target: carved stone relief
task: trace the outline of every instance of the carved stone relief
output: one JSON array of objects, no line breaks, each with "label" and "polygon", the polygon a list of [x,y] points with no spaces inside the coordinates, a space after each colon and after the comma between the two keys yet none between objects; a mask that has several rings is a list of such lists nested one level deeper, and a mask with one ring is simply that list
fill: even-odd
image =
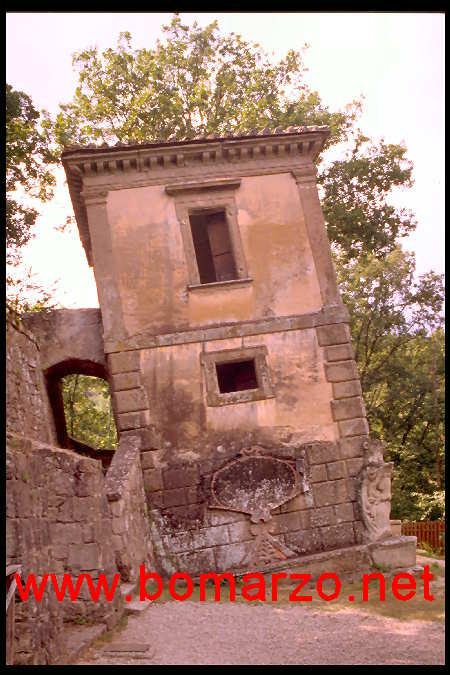
[{"label": "carved stone relief", "polygon": [[369,440],[363,446],[366,452],[366,459],[361,474],[360,503],[362,519],[365,527],[365,537],[367,542],[374,542],[391,537],[390,522],[391,498],[391,476],[394,462],[385,463],[383,457],[384,444],[375,440]]},{"label": "carved stone relief", "polygon": [[242,566],[255,565],[262,566],[283,560],[296,554],[273,534],[275,527],[272,515],[273,510],[291,500],[307,487],[304,480],[305,471],[303,459],[291,460],[281,459],[264,453],[262,448],[256,445],[243,450],[237,458],[228,463],[214,474],[210,489],[211,493],[209,508],[237,511],[249,515],[251,523],[250,530],[255,539],[251,542],[245,555],[241,562]]}]

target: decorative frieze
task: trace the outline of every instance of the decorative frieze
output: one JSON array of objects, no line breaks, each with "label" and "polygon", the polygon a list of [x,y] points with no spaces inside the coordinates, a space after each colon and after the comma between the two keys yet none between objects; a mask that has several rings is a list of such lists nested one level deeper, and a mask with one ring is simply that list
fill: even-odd
[{"label": "decorative frieze", "polygon": [[[278,136],[241,138],[233,140],[221,139],[198,142],[177,143],[162,145],[132,145],[121,148],[84,148],[64,151],[63,162],[71,171],[74,166],[76,172],[88,177],[104,174],[120,172],[124,173],[140,170],[148,171],[217,163],[246,163],[261,159],[285,161],[297,157],[308,163],[308,173],[311,174],[310,166],[314,167],[314,160],[329,131],[326,127],[317,128],[299,133],[282,134]],[[298,175],[300,182],[304,176],[300,170]]]}]

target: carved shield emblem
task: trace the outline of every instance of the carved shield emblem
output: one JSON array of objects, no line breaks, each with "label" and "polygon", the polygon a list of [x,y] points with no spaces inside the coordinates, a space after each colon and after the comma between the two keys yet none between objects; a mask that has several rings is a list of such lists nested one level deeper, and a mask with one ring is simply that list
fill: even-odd
[{"label": "carved shield emblem", "polygon": [[254,446],[242,454],[244,455],[227,464],[214,475],[211,485],[211,500],[210,507],[242,512],[250,515],[252,522],[267,521],[271,518],[271,511],[296,496],[299,488],[297,472],[289,461],[262,454],[260,447]]}]

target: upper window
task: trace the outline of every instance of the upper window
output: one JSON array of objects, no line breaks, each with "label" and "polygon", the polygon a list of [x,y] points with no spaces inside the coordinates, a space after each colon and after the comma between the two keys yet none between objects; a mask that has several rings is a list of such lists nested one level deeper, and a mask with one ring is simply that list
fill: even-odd
[{"label": "upper window", "polygon": [[223,285],[227,287],[251,282],[248,273],[237,218],[237,211],[233,192],[240,187],[240,179],[219,179],[177,184],[166,186],[166,193],[174,197],[176,212],[180,223],[189,279],[188,288],[191,290]]},{"label": "upper window", "polygon": [[238,279],[226,217],[225,210],[214,212],[207,212],[189,215],[190,224],[198,269],[201,284]]}]

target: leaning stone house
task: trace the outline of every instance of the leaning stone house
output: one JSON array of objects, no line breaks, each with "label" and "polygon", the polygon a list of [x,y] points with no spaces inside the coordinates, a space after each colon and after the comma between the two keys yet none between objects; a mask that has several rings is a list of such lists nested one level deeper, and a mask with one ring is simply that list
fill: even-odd
[{"label": "leaning stone house", "polygon": [[345,570],[377,560],[397,564],[414,562],[413,541],[389,538],[390,465],[384,463],[380,446],[371,442],[348,325],[349,317],[339,293],[317,189],[315,162],[330,131],[325,127],[300,127],[225,138],[208,137],[186,141],[104,147],[68,147],[62,157],[80,235],[88,261],[95,271],[100,310],[65,310],[28,320],[26,326],[40,347],[39,371],[44,383],[42,398],[49,411],[49,442],[63,446],[67,438],[55,383],[68,371],[99,375],[109,381],[120,445],[104,481],[112,555],[124,579],[135,579],[141,562],[153,565],[164,576],[180,570],[191,573],[272,569],[302,564],[319,569],[332,559]]}]

